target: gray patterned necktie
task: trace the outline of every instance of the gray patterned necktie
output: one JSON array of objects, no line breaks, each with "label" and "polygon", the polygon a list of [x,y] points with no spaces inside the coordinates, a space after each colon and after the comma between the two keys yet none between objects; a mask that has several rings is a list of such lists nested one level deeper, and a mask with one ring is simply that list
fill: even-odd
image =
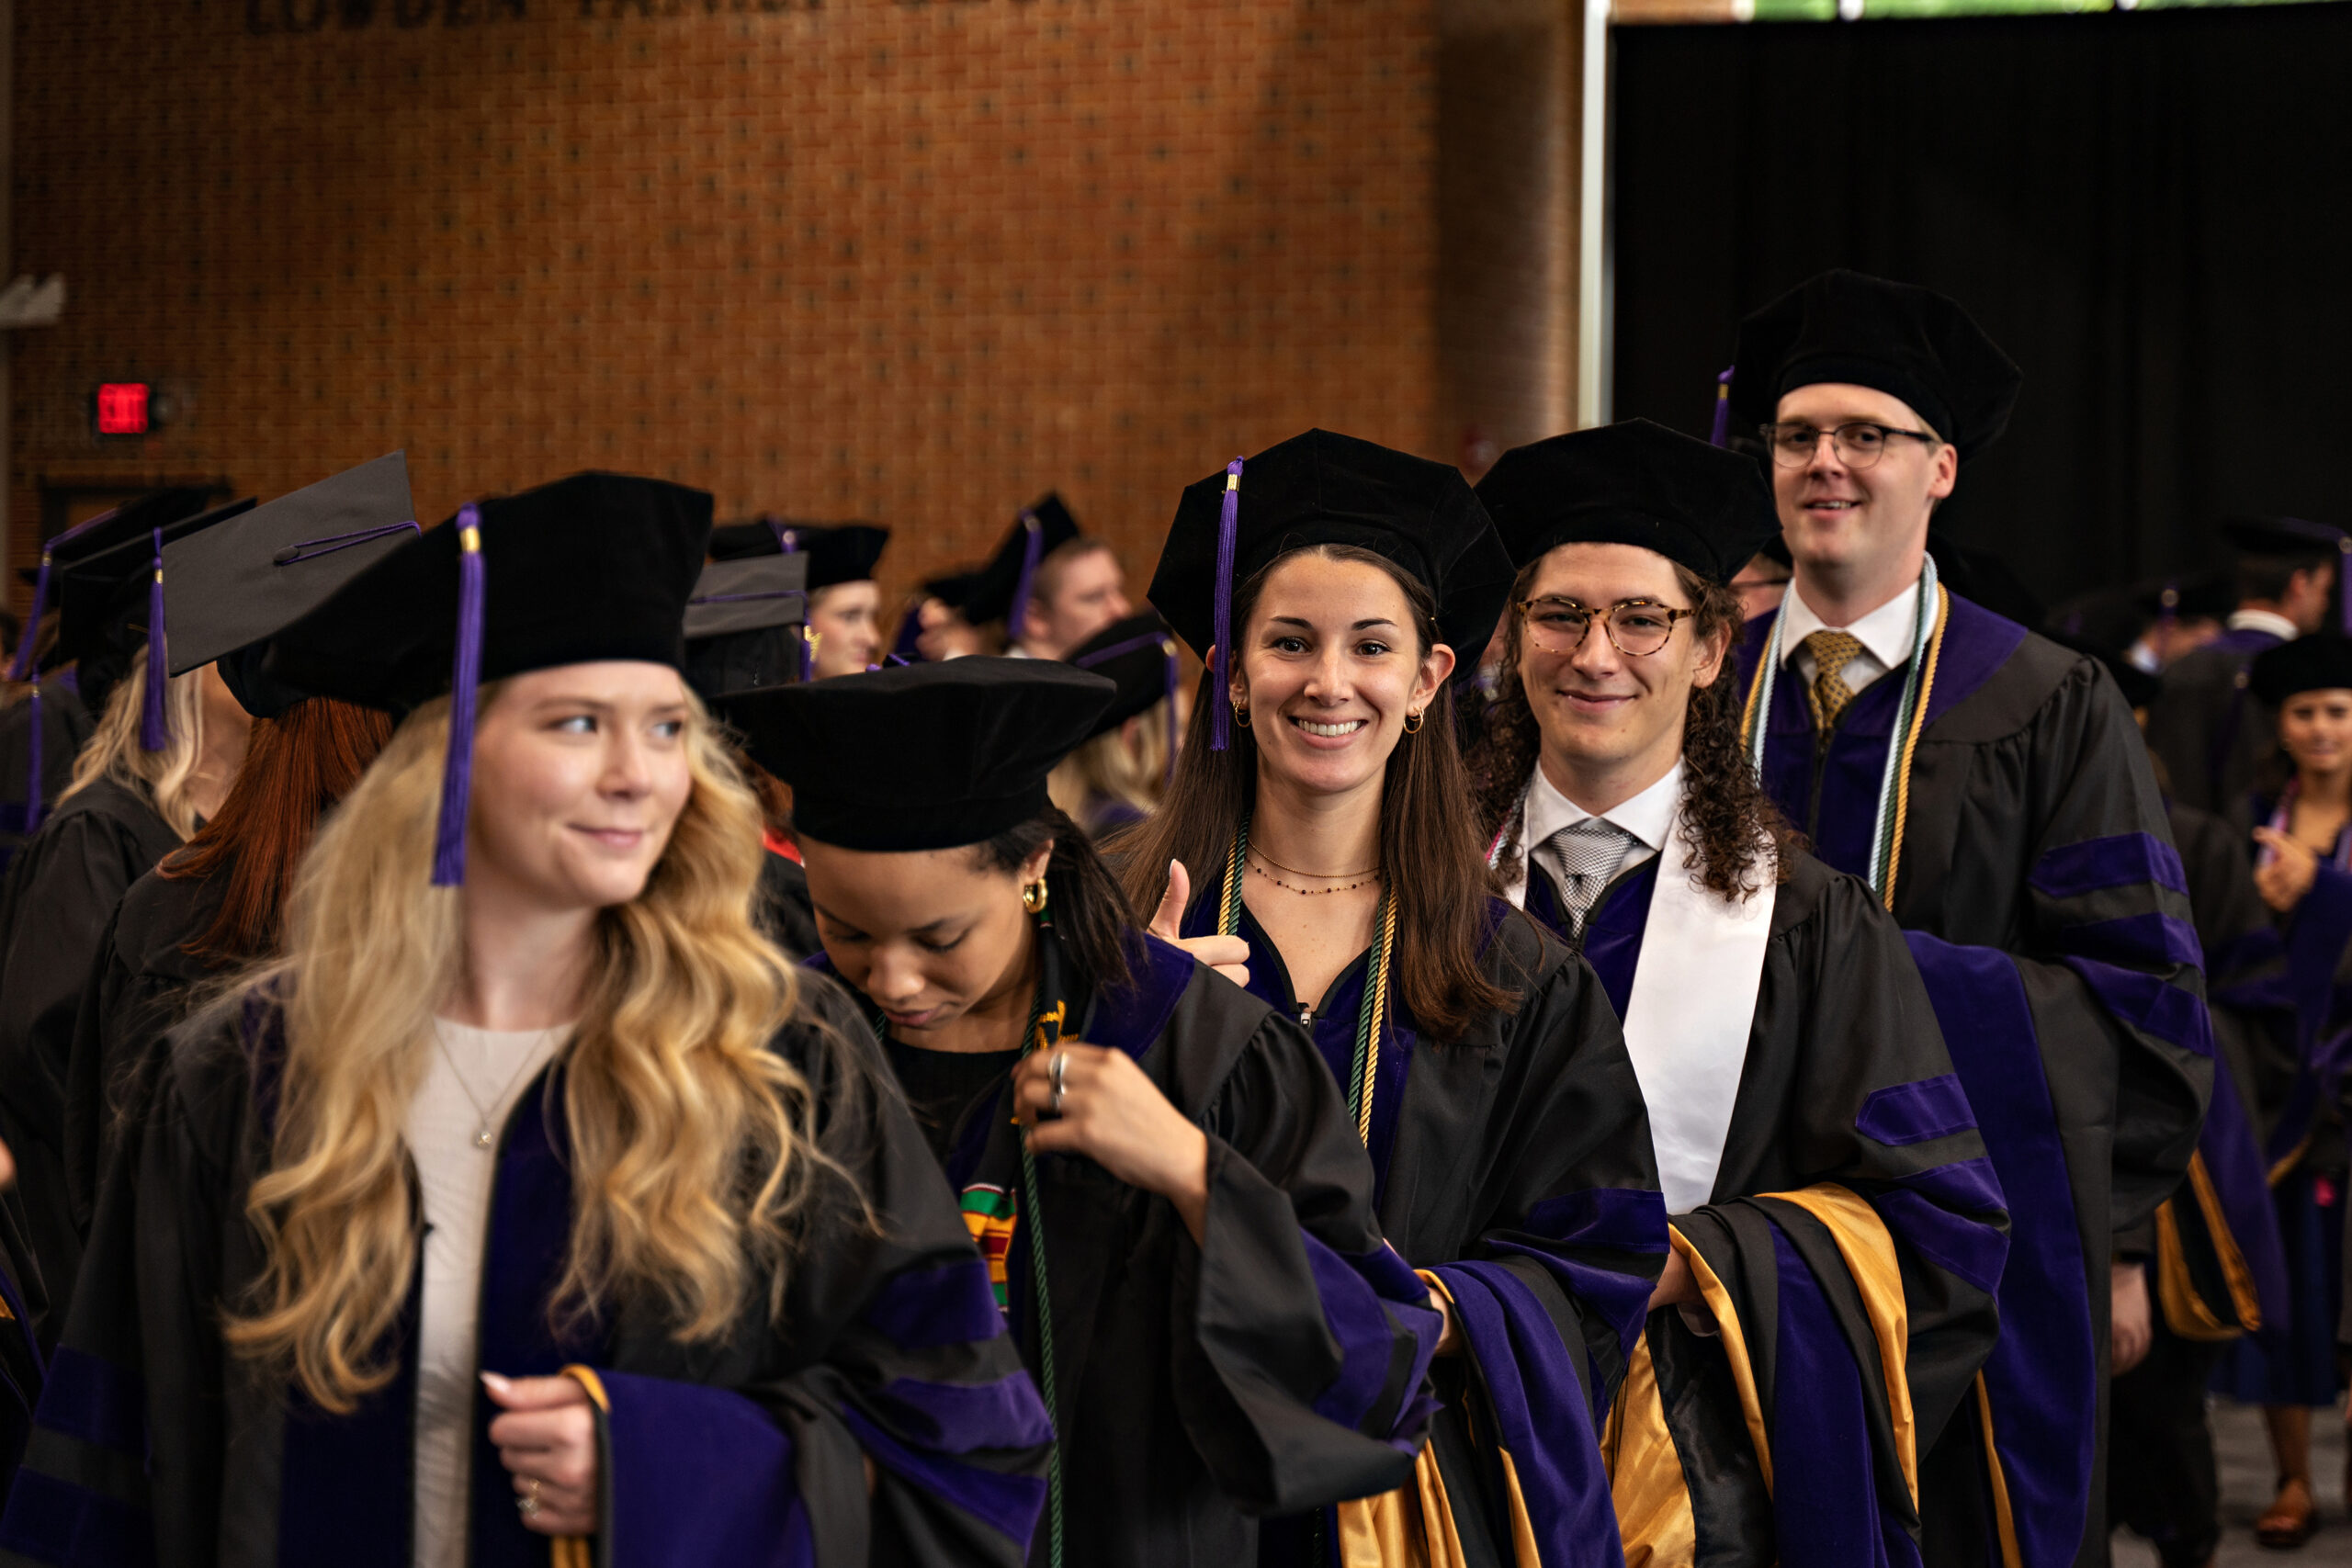
[{"label": "gray patterned necktie", "polygon": [[1537,851],[1543,863],[1558,879],[1571,937],[1580,938],[1587,917],[1623,861],[1632,841],[1632,834],[1604,819],[1594,817],[1558,829]]}]

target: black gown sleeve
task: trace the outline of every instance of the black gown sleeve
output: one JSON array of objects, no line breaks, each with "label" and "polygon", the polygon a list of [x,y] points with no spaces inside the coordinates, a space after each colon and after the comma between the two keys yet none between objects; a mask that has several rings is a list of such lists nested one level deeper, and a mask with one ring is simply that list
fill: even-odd
[{"label": "black gown sleeve", "polygon": [[[1202,1241],[1196,1245],[1167,1204],[1154,1204],[1175,1258],[1169,1306],[1175,1410],[1192,1444],[1223,1492],[1250,1513],[1286,1512],[1388,1490],[1407,1480],[1430,1406],[1421,1391],[1440,1325],[1425,1284],[1381,1237],[1372,1207],[1372,1169],[1335,1083],[1297,1026],[1268,1010],[1219,1085],[1172,1084],[1178,1104],[1206,1102],[1209,1196]],[[1223,988],[1225,981],[1204,975],[1193,986]]]},{"label": "black gown sleeve", "polygon": [[[778,1043],[811,1083],[820,1124],[810,1209],[787,1279],[786,1314],[776,1334],[792,1365],[729,1387],[662,1372],[665,1350],[622,1348],[616,1359],[643,1370],[578,1369],[597,1404],[605,1469],[599,1562],[638,1568],[684,1568],[705,1563],[905,1562],[933,1568],[1023,1562],[1045,1495],[1044,1470],[1052,1429],[945,1183],[866,1028],[831,983],[811,975],[801,981],[818,1010]],[[823,1347],[808,1359],[794,1346]]]}]

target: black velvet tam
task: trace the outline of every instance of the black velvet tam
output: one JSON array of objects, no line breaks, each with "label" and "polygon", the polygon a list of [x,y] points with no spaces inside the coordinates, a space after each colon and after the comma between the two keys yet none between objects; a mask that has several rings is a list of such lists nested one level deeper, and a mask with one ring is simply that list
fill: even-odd
[{"label": "black velvet tam", "polygon": [[712,559],[723,562],[788,552],[807,557],[807,589],[815,590],[842,583],[872,580],[889,536],[889,529],[863,521],[826,525],[785,519],[764,520],[725,525],[713,529],[709,549]]},{"label": "black velvet tam", "polygon": [[1819,274],[1747,317],[1739,327],[1731,396],[1734,412],[1754,426],[1775,421],[1780,398],[1798,387],[1826,382],[1863,385],[1901,399],[1966,458],[1998,437],[2007,423],[2023,378],[2018,368],[1956,302],[1928,289],[1839,269]]},{"label": "black velvet tam", "polygon": [[712,708],[742,735],[752,759],[793,787],[795,831],[826,843],[859,851],[903,852],[979,843],[1041,813],[1049,803],[1046,779],[1055,765],[1090,736],[1116,691],[1111,680],[1057,662],[975,656],[719,696]]},{"label": "black velvet tam", "polygon": [[2252,661],[2249,684],[2257,697],[2274,707],[2297,694],[2318,690],[2352,689],[2352,639],[2333,633],[2301,637],[2267,649]]},{"label": "black velvet tam", "polygon": [[1771,493],[1754,460],[1639,419],[1551,437],[1505,453],[1476,488],[1516,567],[1524,568],[1563,543],[1632,544],[1653,551],[1708,580],[1724,583],[1781,531]]},{"label": "black velvet tam", "polygon": [[393,453],[251,509],[183,538],[167,537],[163,553],[169,671],[176,676],[264,639],[304,615],[385,556],[417,536],[404,454]]},{"label": "black velvet tam", "polygon": [[[489,681],[540,669],[599,660],[639,660],[682,667],[685,608],[703,569],[713,506],[709,494],[657,479],[590,471],[478,506],[484,595],[481,680]],[[265,667],[267,674],[314,694],[402,713],[450,690],[460,601],[460,528],[444,524],[397,547],[311,613],[271,639]]]},{"label": "black velvet tam", "polygon": [[1010,618],[1027,558],[1029,520],[1034,518],[1038,529],[1035,559],[1040,562],[1057,548],[1080,536],[1083,531],[1057,492],[1049,492],[1027,508],[1025,516],[1017,518],[990,558],[978,571],[958,611],[968,623],[978,626]]},{"label": "black velvet tam", "polygon": [[1119,620],[1072,651],[1065,662],[1111,679],[1116,687],[1115,696],[1096,722],[1092,735],[1105,733],[1172,694],[1170,667],[1177,655],[1174,634],[1158,614],[1148,611]]},{"label": "black velvet tam", "polygon": [[[1507,604],[1516,569],[1476,494],[1456,468],[1327,431],[1311,430],[1245,460],[1238,480],[1232,591],[1290,550],[1325,543],[1360,547],[1392,560],[1429,589],[1438,603],[1441,637],[1469,662],[1482,651]],[[1148,596],[1194,651],[1205,658],[1214,640],[1221,510],[1228,475],[1223,469],[1184,490]]]},{"label": "black velvet tam", "polygon": [[2290,516],[2267,517],[2237,516],[2223,520],[2221,530],[2235,550],[2245,555],[2277,558],[2331,557],[2352,550],[2352,539],[2341,529],[2327,525]]}]

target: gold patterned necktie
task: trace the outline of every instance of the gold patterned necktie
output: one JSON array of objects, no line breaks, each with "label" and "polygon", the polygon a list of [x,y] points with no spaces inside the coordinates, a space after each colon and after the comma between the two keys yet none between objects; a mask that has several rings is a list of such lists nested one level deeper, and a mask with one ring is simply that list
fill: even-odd
[{"label": "gold patterned necktie", "polygon": [[1863,649],[1860,639],[1847,631],[1819,630],[1807,635],[1802,645],[1814,660],[1815,673],[1808,692],[1817,733],[1826,737],[1855,694],[1843,678],[1843,671]]}]

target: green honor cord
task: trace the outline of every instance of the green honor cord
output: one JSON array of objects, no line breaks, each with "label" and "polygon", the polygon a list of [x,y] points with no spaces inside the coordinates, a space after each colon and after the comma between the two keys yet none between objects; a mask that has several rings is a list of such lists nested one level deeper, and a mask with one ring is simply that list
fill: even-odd
[{"label": "green honor cord", "polygon": [[[1359,1008],[1352,1055],[1348,1105],[1361,1141],[1369,1146],[1369,1126],[1379,1054],[1380,1020],[1385,1011],[1396,917],[1393,885],[1385,889],[1375,919],[1376,944]],[[1235,834],[1221,897],[1218,933],[1238,936],[1242,902],[1242,878],[1245,872],[1250,820],[1245,814]]]},{"label": "green honor cord", "polygon": [[[1062,1568],[1064,1534],[1063,1489],[1058,1440],[1058,1412],[1053,1318],[1035,1159],[1025,1136],[1021,1139],[1022,1177],[1036,1308],[1041,1393],[1057,1434],[1047,1457],[1048,1568]],[[1049,1013],[1041,1004],[1031,1019],[1027,1034],[1029,1053],[1044,1048],[1044,1024]]]},{"label": "green honor cord", "polygon": [[[1936,568],[1931,555],[1924,557],[1911,652],[1883,772],[1869,865],[1869,886],[1891,906],[1893,871],[1899,850],[1904,808],[1907,804],[1908,771],[1927,703],[1927,682],[1932,680],[1931,649],[1939,649],[1944,619]],[[1761,778],[1776,673],[1784,657],[1786,599],[1775,617],[1746,704],[1745,738],[1752,769]]]}]

